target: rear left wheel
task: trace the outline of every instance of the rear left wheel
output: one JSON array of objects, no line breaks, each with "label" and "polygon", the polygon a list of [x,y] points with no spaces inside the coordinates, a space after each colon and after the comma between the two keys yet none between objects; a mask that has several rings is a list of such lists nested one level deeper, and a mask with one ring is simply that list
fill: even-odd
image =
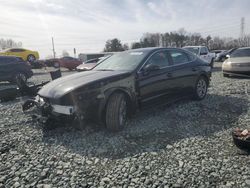
[{"label": "rear left wheel", "polygon": [[200,76],[197,81],[195,86],[194,93],[194,97],[196,100],[200,100],[204,99],[207,93],[208,83],[207,79],[203,76]]},{"label": "rear left wheel", "polygon": [[106,109],[106,123],[107,129],[113,132],[119,131],[123,129],[125,125],[127,118],[127,103],[125,95],[122,93],[117,93],[119,92],[112,94],[110,98],[109,99]]},{"label": "rear left wheel", "polygon": [[28,54],[27,61],[30,62],[34,62],[36,59],[34,55],[30,54],[29,56]]},{"label": "rear left wheel", "polygon": [[27,77],[25,73],[19,72],[20,73],[15,73],[12,78],[12,82],[17,84],[20,85],[22,84],[20,83],[26,83],[27,81]]}]

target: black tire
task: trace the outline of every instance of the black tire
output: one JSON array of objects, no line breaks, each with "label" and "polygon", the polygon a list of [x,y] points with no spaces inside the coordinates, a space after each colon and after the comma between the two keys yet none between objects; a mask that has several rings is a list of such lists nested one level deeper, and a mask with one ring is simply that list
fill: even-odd
[{"label": "black tire", "polygon": [[214,59],[212,59],[210,63],[211,68],[215,67],[214,66]]},{"label": "black tire", "polygon": [[201,100],[205,98],[207,93],[208,85],[208,81],[206,77],[204,76],[200,76],[197,80],[193,93],[194,93],[194,99],[197,100]]},{"label": "black tire", "polygon": [[127,117],[127,103],[125,95],[122,93],[119,92],[112,94],[109,99],[106,108],[106,125],[107,129],[113,132],[119,131],[123,129],[125,125]]},{"label": "black tire", "polygon": [[24,82],[25,83],[26,83],[28,78],[26,74],[21,72],[17,72],[19,73],[15,73],[12,78],[12,82],[17,84],[21,84],[19,82],[21,81],[18,79],[22,79]]},{"label": "black tire", "polygon": [[27,56],[27,61],[30,62],[34,62],[36,59],[37,58],[33,55],[31,54]]},{"label": "black tire", "polygon": [[61,65],[57,62],[54,62],[54,68],[59,68],[60,66]]}]

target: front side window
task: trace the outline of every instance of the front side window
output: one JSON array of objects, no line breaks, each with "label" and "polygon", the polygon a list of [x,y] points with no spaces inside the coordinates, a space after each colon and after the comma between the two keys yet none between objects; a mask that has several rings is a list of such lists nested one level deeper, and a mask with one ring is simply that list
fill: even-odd
[{"label": "front side window", "polygon": [[189,61],[188,55],[184,52],[177,50],[170,50],[169,52],[172,59],[174,65],[182,64],[190,62]]},{"label": "front side window", "polygon": [[146,65],[155,65],[159,67],[159,68],[163,68],[169,66],[170,64],[169,59],[168,61],[168,56],[166,52],[162,51],[163,52],[158,52],[151,56],[151,57],[148,61]]}]

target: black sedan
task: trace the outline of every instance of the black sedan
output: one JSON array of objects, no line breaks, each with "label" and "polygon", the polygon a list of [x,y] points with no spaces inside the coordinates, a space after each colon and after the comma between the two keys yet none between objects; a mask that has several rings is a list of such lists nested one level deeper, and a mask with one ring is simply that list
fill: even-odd
[{"label": "black sedan", "polygon": [[75,120],[82,121],[89,118],[104,123],[109,130],[114,131],[120,130],[125,126],[125,122],[129,114],[133,114],[139,108],[157,99],[175,96],[179,94],[192,95],[194,99],[201,100],[206,96],[211,74],[211,67],[205,62],[196,56],[186,50],[173,48],[146,48],[142,49],[130,50],[115,54],[89,71],[77,73],[57,79],[44,86],[39,92],[35,102],[39,105],[43,115],[59,119],[65,117],[70,117]]},{"label": "black sedan", "polygon": [[24,81],[26,82],[28,78],[30,78],[33,74],[32,69],[31,71],[31,66],[21,58],[13,56],[0,56],[0,81],[7,81],[16,83],[20,78]]}]

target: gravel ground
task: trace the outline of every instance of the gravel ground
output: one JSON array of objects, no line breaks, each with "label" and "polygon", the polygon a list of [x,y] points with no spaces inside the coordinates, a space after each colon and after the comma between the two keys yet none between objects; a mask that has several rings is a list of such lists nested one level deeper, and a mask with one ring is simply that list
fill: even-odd
[{"label": "gravel ground", "polygon": [[[234,127],[250,128],[250,80],[238,78],[223,78],[218,63],[213,75],[207,98],[202,101],[183,100],[174,104],[153,108],[140,112],[128,122],[128,126],[120,133],[111,134],[102,128],[95,129],[90,125],[83,130],[77,130],[68,124],[46,132],[26,114],[21,111],[21,105],[24,99],[18,99],[10,102],[0,103],[0,187],[37,187],[41,188],[58,187],[250,187],[250,155],[239,150],[233,145],[230,133]],[[36,71],[36,75],[30,80],[37,82],[50,79],[45,70]],[[67,70],[62,74],[71,74]]]}]

